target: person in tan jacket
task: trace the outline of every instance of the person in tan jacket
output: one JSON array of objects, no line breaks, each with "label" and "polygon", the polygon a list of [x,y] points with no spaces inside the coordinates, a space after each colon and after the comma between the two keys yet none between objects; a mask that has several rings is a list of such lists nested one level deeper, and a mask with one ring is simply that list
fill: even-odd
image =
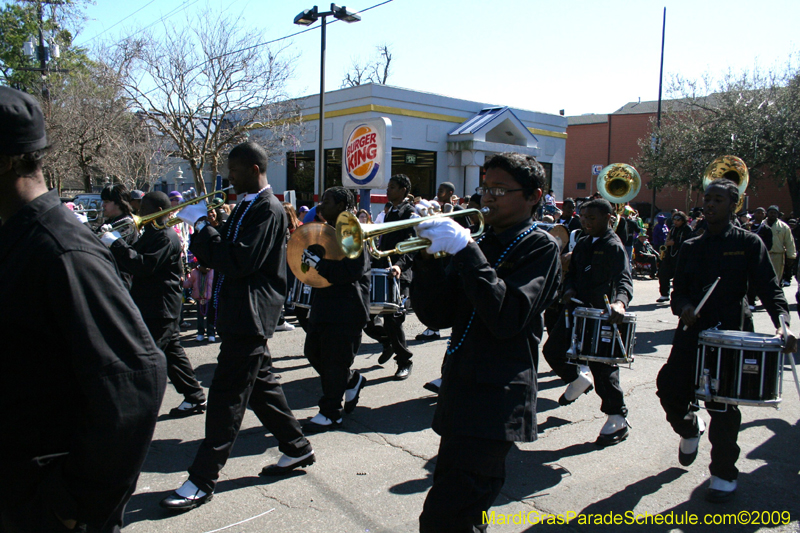
[{"label": "person in tan jacket", "polygon": [[[786,223],[779,219],[780,211],[777,205],[768,207],[766,223],[771,229],[773,238],[772,241],[772,246],[769,250],[769,256],[775,271],[778,280],[782,280],[784,268],[788,268],[795,259],[797,255],[793,237],[790,228]],[[785,265],[784,258],[788,259]]]}]

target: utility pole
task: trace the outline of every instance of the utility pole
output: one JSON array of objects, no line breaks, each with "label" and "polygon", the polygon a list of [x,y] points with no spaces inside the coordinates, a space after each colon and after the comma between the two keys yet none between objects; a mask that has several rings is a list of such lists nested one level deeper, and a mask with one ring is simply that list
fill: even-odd
[{"label": "utility pole", "polygon": [[[45,46],[44,25],[44,5],[60,5],[65,2],[62,0],[22,0],[31,3],[35,3],[37,7],[38,21],[38,45],[34,51],[32,46],[26,51],[26,55],[34,56],[34,52],[39,60],[39,68],[23,68],[17,69],[23,71],[36,71],[41,72],[42,78],[42,98],[45,104],[45,110],[49,107],[50,96],[47,81],[48,76],[50,71],[67,73],[69,70],[61,69],[49,69],[48,64],[51,58],[56,58],[59,56],[57,44],[51,43],[51,46]],[[51,53],[51,48],[55,49]]]}]

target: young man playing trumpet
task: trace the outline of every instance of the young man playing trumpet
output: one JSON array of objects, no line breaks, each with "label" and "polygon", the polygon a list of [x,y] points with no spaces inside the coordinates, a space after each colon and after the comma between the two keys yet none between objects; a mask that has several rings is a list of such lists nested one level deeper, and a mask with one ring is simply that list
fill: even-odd
[{"label": "young man playing trumpet", "polygon": [[[432,245],[415,259],[411,298],[418,316],[426,326],[437,329],[452,327],[452,340],[446,354],[433,428],[441,437],[433,485],[428,493],[420,519],[420,532],[442,532],[485,531],[481,514],[489,509],[501,491],[505,477],[505,459],[514,442],[536,440],[536,362],[543,329],[542,314],[555,297],[560,274],[559,248],[554,238],[533,226],[531,214],[540,203],[546,172],[533,157],[508,152],[488,159],[481,204],[489,210],[484,219],[489,228],[484,237],[474,243],[469,231],[451,218],[436,218],[418,225],[418,235],[431,240]],[[429,255],[440,251],[453,255],[447,266]]]},{"label": "young man playing trumpet", "polygon": [[[746,304],[746,294],[749,284],[763,303],[777,329],[782,315],[789,324],[788,306],[763,242],[753,233],[735,226],[730,222],[739,198],[738,185],[727,179],[718,179],[706,188],[703,207],[709,230],[701,236],[688,240],[683,245],[676,264],[671,306],[674,314],[680,317],[669,358],[657,377],[657,392],[669,423],[680,438],[678,458],[681,465],[688,466],[696,459],[700,439],[705,429],[705,424],[692,405],[696,401],[693,381],[696,369],[698,338],[701,331],[718,326],[722,330],[753,331],[752,315]],[[742,416],[737,406],[706,402],[711,421],[709,427],[709,439],[711,443],[710,483],[705,500],[712,502],[725,502],[734,497],[737,487],[738,470],[735,465],[740,451],[737,441]],[[699,313],[695,308],[717,278],[719,282]],[[784,352],[791,353],[796,349],[796,338],[789,330]]]},{"label": "young man playing trumpet", "polygon": [[[354,260],[347,257],[337,261],[326,259],[326,249],[320,244],[310,244],[303,254],[302,263],[315,270],[332,285],[328,287],[313,289],[308,327],[304,349],[305,356],[320,376],[323,394],[319,401],[320,411],[304,427],[305,434],[321,432],[340,427],[343,412],[350,413],[355,409],[360,393],[366,382],[366,378],[350,368],[360,347],[363,329],[369,318],[371,265],[369,255],[364,252]],[[329,225],[334,226],[339,215],[345,211],[351,211],[355,205],[355,199],[350,191],[343,187],[332,187],[325,191],[321,203],[317,208]],[[342,409],[342,398],[346,401]]]},{"label": "young man playing trumpet", "polygon": [[[107,244],[120,270],[132,277],[131,295],[157,345],[166,355],[168,376],[178,393],[184,395],[184,401],[170,412],[171,417],[180,418],[204,412],[206,407],[206,399],[202,388],[196,378],[194,370],[180,342],[180,331],[179,322],[182,294],[181,279],[183,272],[181,257],[181,243],[175,231],[168,227],[157,228],[151,223],[143,228],[142,236],[131,246],[116,232],[106,232],[101,237],[101,241]],[[170,201],[164,192],[150,192],[141,199],[141,216],[148,216],[170,208]],[[166,215],[154,221],[161,224],[165,223]]]}]

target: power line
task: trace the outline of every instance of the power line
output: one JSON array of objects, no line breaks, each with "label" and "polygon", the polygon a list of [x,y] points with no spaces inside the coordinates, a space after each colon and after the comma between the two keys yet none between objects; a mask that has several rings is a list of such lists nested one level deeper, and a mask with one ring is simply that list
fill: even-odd
[{"label": "power line", "polygon": [[96,34],[92,37],[86,41],[87,43],[93,40],[117,26],[134,15],[138,13],[156,1],[157,0],[151,0],[151,1],[119,21],[100,32]]},{"label": "power line", "polygon": [[[232,54],[257,48],[278,42],[321,28],[321,24],[281,37],[261,43],[259,43],[210,58],[187,69],[187,73],[192,71],[204,65]],[[386,0],[379,3],[359,11],[356,13],[362,13],[376,8],[392,2],[394,0]],[[160,88],[166,86],[166,84],[161,84],[141,94],[146,95]],[[340,21],[337,18],[327,24],[333,24]]]},{"label": "power line", "polygon": [[[197,3],[200,0],[184,0],[184,2],[169,12],[153,22],[131,33],[130,36],[136,35],[161,22],[171,17],[179,12],[188,8]],[[152,1],[127,17],[126,19],[142,10],[156,0],[152,0]],[[86,41],[88,42],[94,39],[104,32],[112,28],[110,26],[109,28],[89,39]],[[115,26],[125,20],[125,18],[114,25]]]}]

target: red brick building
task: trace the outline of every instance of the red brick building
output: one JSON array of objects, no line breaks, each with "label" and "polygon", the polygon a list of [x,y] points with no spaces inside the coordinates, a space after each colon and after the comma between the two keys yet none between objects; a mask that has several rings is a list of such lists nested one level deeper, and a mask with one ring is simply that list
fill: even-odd
[{"label": "red brick building", "polygon": [[[594,114],[568,117],[563,197],[587,197],[596,191],[596,175],[592,175],[593,166],[598,165],[602,167],[615,162],[631,164],[639,155],[638,139],[649,137],[650,121],[655,119],[657,112],[657,102],[631,102],[611,114]],[[763,179],[755,184],[751,183],[747,190],[750,211],[760,206],[778,205],[785,213],[792,210],[787,187],[778,187],[771,179]],[[689,199],[686,192],[670,188],[658,191],[655,204],[659,210],[669,210],[674,208],[685,210],[702,204],[701,198],[696,190]],[[653,192],[645,186],[651,177],[643,173],[643,185],[638,195],[631,203],[643,213],[648,212],[653,201]]]}]

